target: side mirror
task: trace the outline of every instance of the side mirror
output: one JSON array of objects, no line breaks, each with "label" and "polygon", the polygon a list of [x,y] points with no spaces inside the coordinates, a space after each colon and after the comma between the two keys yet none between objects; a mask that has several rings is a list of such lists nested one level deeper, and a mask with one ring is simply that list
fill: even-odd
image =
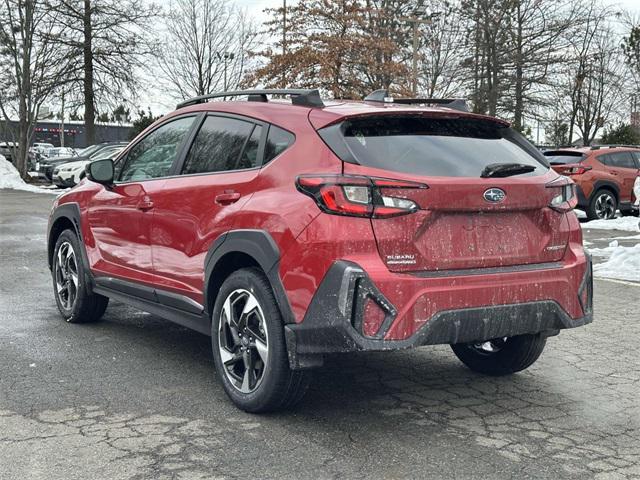
[{"label": "side mirror", "polygon": [[114,164],[112,159],[103,159],[94,161],[86,165],[85,170],[87,178],[92,181],[98,183],[105,185],[112,185],[114,181]]}]

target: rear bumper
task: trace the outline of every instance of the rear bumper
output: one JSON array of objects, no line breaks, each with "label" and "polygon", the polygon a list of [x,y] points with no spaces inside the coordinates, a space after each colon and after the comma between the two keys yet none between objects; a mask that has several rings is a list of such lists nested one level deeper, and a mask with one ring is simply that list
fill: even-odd
[{"label": "rear bumper", "polygon": [[[582,316],[572,317],[552,298],[516,303],[441,310],[434,314],[407,338],[390,340],[389,333],[402,314],[377,288],[362,268],[353,262],[337,261],[330,268],[312,301],[302,323],[285,325],[285,332],[291,367],[296,369],[322,366],[324,354],[345,352],[397,350],[425,345],[466,343],[525,334],[555,335],[562,329],[578,327],[592,322],[592,277],[590,260],[587,256],[587,269],[581,269],[581,281],[573,294],[580,305]],[[373,300],[385,313],[377,333],[369,337],[363,333],[364,302]],[[487,298],[491,298],[491,291],[487,291]],[[398,288],[404,288],[400,282]]]}]

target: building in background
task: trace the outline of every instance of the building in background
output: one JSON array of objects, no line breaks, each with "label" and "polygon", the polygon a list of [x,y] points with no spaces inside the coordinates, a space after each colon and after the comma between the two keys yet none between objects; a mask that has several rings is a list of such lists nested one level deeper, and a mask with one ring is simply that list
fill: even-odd
[{"label": "building in background", "polygon": [[[132,126],[128,124],[105,123],[107,124],[96,124],[96,143],[118,141],[129,141],[132,130]],[[33,142],[44,143],[50,143],[56,146],[61,146],[61,125],[59,121],[51,121],[41,120],[36,123]],[[64,146],[76,148],[83,148],[87,146],[84,123],[80,121],[68,121],[64,123]],[[14,141],[13,133],[17,134],[17,122],[13,121],[8,122],[0,121],[0,142],[7,141]]]}]

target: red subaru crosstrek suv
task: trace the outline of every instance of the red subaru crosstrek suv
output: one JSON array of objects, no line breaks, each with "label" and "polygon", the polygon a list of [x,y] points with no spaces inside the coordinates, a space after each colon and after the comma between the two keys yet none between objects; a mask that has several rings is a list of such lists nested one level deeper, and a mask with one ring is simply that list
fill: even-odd
[{"label": "red subaru crosstrek suv", "polygon": [[[385,91],[376,91],[363,101],[322,101],[317,90],[258,90],[208,95],[188,101],[141,133],[115,160],[100,160],[87,165],[87,179],[55,201],[49,221],[48,254],[57,306],[67,322],[92,322],[102,317],[110,297],[211,336],[216,373],[230,399],[241,409],[256,412],[285,408],[299,401],[308,385],[312,368],[322,366],[325,355],[353,351],[393,350],[435,344],[450,344],[460,360],[474,371],[500,376],[526,369],[540,356],[548,336],[592,321],[592,277],[590,259],[583,249],[580,225],[572,209],[576,201],[574,182],[557,174],[533,146],[501,120],[469,113],[458,102],[389,98]],[[244,94],[248,101],[206,101],[218,97],[236,98]],[[267,99],[271,95],[292,97],[290,101]]]},{"label": "red subaru crosstrek suv", "polygon": [[610,219],[615,218],[618,208],[622,215],[638,215],[638,209],[633,187],[636,179],[640,174],[640,148],[629,146],[612,146],[571,147],[543,152],[552,167],[557,173],[570,177],[576,183],[578,208],[584,209],[589,219]]}]

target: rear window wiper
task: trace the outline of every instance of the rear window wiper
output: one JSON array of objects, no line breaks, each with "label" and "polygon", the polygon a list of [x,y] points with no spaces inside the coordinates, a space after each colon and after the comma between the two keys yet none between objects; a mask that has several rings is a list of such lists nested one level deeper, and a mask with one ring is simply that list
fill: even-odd
[{"label": "rear window wiper", "polygon": [[517,163],[496,163],[487,165],[481,173],[481,178],[500,177],[500,178],[527,173],[534,171],[536,168],[535,166]]}]

